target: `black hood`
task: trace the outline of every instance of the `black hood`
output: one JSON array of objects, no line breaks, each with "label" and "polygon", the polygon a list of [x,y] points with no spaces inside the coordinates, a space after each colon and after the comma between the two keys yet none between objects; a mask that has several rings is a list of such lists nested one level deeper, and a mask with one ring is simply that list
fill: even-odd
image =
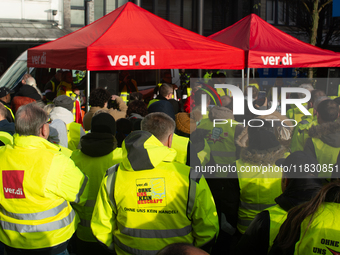
[{"label": "black hood", "polygon": [[299,178],[297,179],[290,179],[288,185],[286,189],[280,196],[275,199],[276,203],[280,205],[280,207],[287,211],[296,206],[304,203],[308,201],[312,198],[319,192],[322,187],[322,183],[321,179],[317,178],[313,178],[303,179]]},{"label": "black hood", "polygon": [[37,101],[42,99],[41,97],[35,88],[31,86],[27,85],[23,85],[20,89],[17,94],[17,96],[28,97],[37,100]]},{"label": "black hood", "polygon": [[86,155],[93,157],[100,157],[108,154],[112,152],[117,146],[117,141],[115,137],[111,134],[107,133],[89,133],[82,137],[80,142],[81,144],[81,151]]}]

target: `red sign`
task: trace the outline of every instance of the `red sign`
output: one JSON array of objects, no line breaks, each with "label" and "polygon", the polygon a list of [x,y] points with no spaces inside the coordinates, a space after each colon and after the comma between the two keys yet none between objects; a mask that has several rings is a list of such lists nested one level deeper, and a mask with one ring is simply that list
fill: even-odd
[{"label": "red sign", "polygon": [[23,189],[23,185],[24,171],[22,170],[5,170],[7,171],[2,171],[2,175],[4,194],[5,198],[11,199],[12,198],[25,198],[25,195]]}]

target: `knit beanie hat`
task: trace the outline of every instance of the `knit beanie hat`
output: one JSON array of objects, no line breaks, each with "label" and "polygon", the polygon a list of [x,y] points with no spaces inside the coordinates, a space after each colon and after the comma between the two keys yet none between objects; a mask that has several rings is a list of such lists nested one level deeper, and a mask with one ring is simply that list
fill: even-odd
[{"label": "knit beanie hat", "polygon": [[[266,150],[270,149],[279,148],[280,144],[276,137],[274,131],[275,133],[273,126],[272,128],[271,123],[262,119],[258,119],[256,123],[256,125],[260,126],[261,122],[261,121],[265,124],[264,125],[260,127],[248,127],[248,148],[254,150]],[[255,125],[254,121],[253,125]]]},{"label": "knit beanie hat", "polygon": [[175,115],[176,129],[186,134],[190,134],[194,131],[196,130],[196,121],[190,118],[190,114],[185,112],[180,112]]},{"label": "knit beanie hat", "polygon": [[174,109],[171,103],[166,100],[159,100],[159,101],[152,103],[148,108],[148,113],[158,112],[162,112],[166,114],[172,118],[174,120],[175,120],[175,116]]},{"label": "knit beanie hat", "polygon": [[91,132],[94,133],[109,133],[115,136],[116,134],[116,126],[115,119],[108,113],[102,112],[104,113],[100,113],[92,117],[91,124]]},{"label": "knit beanie hat", "polygon": [[73,104],[74,104],[73,100],[69,97],[65,95],[61,95],[57,97],[53,100],[53,102],[55,105],[56,106],[62,107],[70,111],[72,111],[74,106]]}]

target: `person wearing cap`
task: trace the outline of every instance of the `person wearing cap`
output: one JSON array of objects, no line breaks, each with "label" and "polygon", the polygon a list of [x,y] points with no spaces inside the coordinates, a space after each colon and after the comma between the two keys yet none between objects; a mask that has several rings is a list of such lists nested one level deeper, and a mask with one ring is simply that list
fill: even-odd
[{"label": "person wearing cap", "polygon": [[122,149],[123,161],[118,165],[112,166],[108,171],[102,182],[98,195],[91,222],[91,226],[93,233],[97,239],[111,249],[115,249],[117,254],[154,254],[169,244],[179,242],[190,243],[207,251],[214,244],[218,231],[218,219],[214,202],[209,188],[204,177],[190,171],[190,167],[174,161],[176,156],[176,151],[171,148],[172,139],[175,128],[175,121],[164,113],[156,112],[146,115],[141,124],[142,130],[132,132],[124,141]]},{"label": "person wearing cap", "polygon": [[[319,125],[311,127],[308,132],[309,136],[304,147],[304,151],[316,158],[319,163],[329,171],[321,171],[318,176],[321,178],[330,179],[332,173],[329,169],[333,167],[329,165],[335,165],[340,151],[340,120],[338,120],[339,114],[339,105],[335,101],[331,100],[324,100],[318,105],[317,110],[317,120]],[[327,182],[326,180],[323,181]]]},{"label": "person wearing cap", "polygon": [[91,121],[91,132],[83,136],[80,141],[81,149],[75,150],[71,157],[77,167],[86,175],[90,178],[89,191],[88,200],[84,206],[79,206],[75,205],[79,214],[81,220],[78,226],[77,233],[77,254],[104,254],[108,253],[97,241],[93,235],[90,227],[90,223],[99,188],[103,177],[107,169],[116,164],[122,162],[121,148],[117,148],[117,142],[115,137],[116,131],[116,126],[114,118],[105,110],[99,110],[94,115]]},{"label": "person wearing cap", "polygon": [[67,130],[68,144],[68,148],[73,151],[80,147],[80,139],[85,133],[83,128],[81,124],[74,122],[74,117],[72,112],[73,110],[74,105],[74,101],[69,97],[65,95],[62,95],[57,97],[52,101],[55,106],[51,112],[50,115],[51,122],[52,121],[56,119],[61,119],[66,124]]},{"label": "person wearing cap", "polygon": [[[281,182],[282,194],[275,198],[276,205],[268,208],[257,215],[256,216],[241,238],[236,247],[235,255],[246,254],[263,255],[268,253],[277,235],[282,224],[286,219],[288,211],[294,207],[309,201],[317,194],[322,187],[322,183],[313,172],[287,171],[283,171]],[[285,159],[280,159],[276,161],[276,166],[281,166],[285,169],[299,169],[301,166],[306,167],[307,164],[311,168],[319,163],[315,159],[303,151],[298,151],[291,154]]]},{"label": "person wearing cap", "polygon": [[6,145],[0,151],[1,162],[0,167],[0,172],[2,189],[0,193],[1,205],[0,215],[1,219],[0,226],[0,241],[5,244],[5,254],[11,255],[18,254],[48,254],[52,255],[67,254],[67,246],[76,229],[80,219],[71,204],[85,204],[88,193],[88,177],[81,172],[71,159],[63,154],[58,147],[46,140],[49,134],[48,116],[44,110],[35,103],[21,106],[16,114],[14,141],[14,146]]},{"label": "person wearing cap", "polygon": [[15,92],[7,88],[3,87],[1,88],[0,89],[0,103],[2,103],[6,109],[7,111],[6,118],[8,121],[9,122],[14,122],[15,118],[15,117],[10,107],[11,98],[11,94],[12,94]]}]

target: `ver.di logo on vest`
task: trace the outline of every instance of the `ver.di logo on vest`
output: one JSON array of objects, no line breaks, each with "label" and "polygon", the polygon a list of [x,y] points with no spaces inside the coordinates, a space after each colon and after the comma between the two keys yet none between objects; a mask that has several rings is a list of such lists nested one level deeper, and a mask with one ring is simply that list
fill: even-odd
[{"label": "ver.di logo on vest", "polygon": [[155,60],[154,51],[145,51],[147,52],[143,55],[137,57],[136,55],[113,55],[115,56],[107,55],[107,57],[111,66],[140,66],[138,65],[145,66],[151,66],[155,65]]},{"label": "ver.di logo on vest", "polygon": [[5,198],[8,199],[17,198],[15,199],[21,198],[25,198],[25,193],[24,195],[23,187],[24,171],[20,170],[6,170],[2,172],[3,189]]}]

